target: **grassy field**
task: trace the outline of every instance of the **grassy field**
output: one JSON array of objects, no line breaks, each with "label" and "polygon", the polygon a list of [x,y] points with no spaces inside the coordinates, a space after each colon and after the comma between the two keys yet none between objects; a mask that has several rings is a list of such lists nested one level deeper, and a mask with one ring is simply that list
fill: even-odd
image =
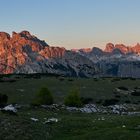
[{"label": "grassy field", "polygon": [[[64,98],[69,92],[71,89],[75,88],[75,87],[80,89],[81,96],[85,97],[89,97],[93,98],[94,103],[95,102],[101,99],[106,99],[113,98],[114,96],[114,92],[115,88],[122,86],[124,86],[130,89],[134,89],[136,87],[140,87],[140,80],[138,79],[132,80],[134,79],[120,79],[118,82],[116,79],[116,81],[112,78],[91,79],[79,78],[63,78],[47,77],[43,77],[39,79],[31,79],[21,78],[19,79],[15,82],[8,83],[6,82],[0,83],[0,93],[4,93],[8,95],[9,97],[9,103],[18,103],[29,104],[33,98],[34,98],[36,93],[41,89],[39,88],[46,87],[46,86],[50,89],[54,96],[56,104],[57,103],[62,103]],[[132,103],[139,103],[140,99],[140,95],[139,97],[125,96],[121,95],[124,96],[119,100],[121,101],[119,102],[131,99]]]},{"label": "grassy field", "polygon": [[[0,140],[55,140],[79,140],[77,139],[84,140],[139,140],[140,138],[140,117],[136,116],[126,116],[112,115],[90,114],[75,113],[61,112],[57,112],[47,111],[43,109],[37,108],[35,109],[31,109],[21,110],[18,112],[18,116],[13,116],[5,114],[0,114],[0,126],[1,124],[0,131]],[[52,124],[42,124],[45,120],[45,118],[51,118],[49,117],[54,117],[58,118],[59,122]],[[34,117],[39,119],[39,121],[37,122],[32,122],[29,117]],[[104,121],[99,119],[104,118]]]},{"label": "grassy field", "polygon": [[[72,113],[65,111],[49,111],[45,109],[38,107],[26,106],[20,109],[19,108],[17,115],[11,115],[0,112],[0,140],[62,140],[122,140],[140,140],[140,116],[125,116],[93,113],[94,114],[78,113],[74,112]],[[81,96],[93,98],[93,102],[106,99],[114,98],[114,92],[115,88],[120,86],[124,86],[130,89],[134,89],[136,87],[140,87],[140,80],[136,79],[120,79],[115,80],[112,78],[88,79],[77,78],[47,77],[43,77],[39,79],[18,78],[16,82],[0,82],[0,92],[8,95],[9,99],[9,103],[15,103],[27,105],[31,103],[39,89],[46,86],[50,89],[53,94],[55,99],[55,103],[63,103],[63,99],[69,92],[72,88],[79,87],[81,94]],[[137,97],[122,95],[120,99],[120,103],[122,103],[126,100],[131,100],[132,103],[139,103],[140,97]],[[45,119],[53,117],[58,118],[58,122],[51,124],[44,124]],[[31,116],[40,120],[36,122],[31,121]]]}]

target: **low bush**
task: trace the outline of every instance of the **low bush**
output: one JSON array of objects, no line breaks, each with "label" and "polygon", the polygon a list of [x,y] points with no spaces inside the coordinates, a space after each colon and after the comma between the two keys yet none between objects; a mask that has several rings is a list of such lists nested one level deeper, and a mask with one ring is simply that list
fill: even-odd
[{"label": "low bush", "polygon": [[133,88],[136,90],[139,90],[140,88],[140,87],[137,86]]},{"label": "low bush", "polygon": [[130,94],[133,96],[140,96],[140,91],[134,91]]},{"label": "low bush", "polygon": [[96,101],[96,104],[102,104],[103,100],[101,99],[100,99]]},{"label": "low bush", "polygon": [[32,103],[34,105],[49,105],[53,104],[53,96],[49,89],[46,87],[42,87],[44,88],[41,88],[39,92],[37,94],[35,98]]},{"label": "low bush", "polygon": [[69,82],[73,82],[75,80],[73,79],[68,79]]},{"label": "low bush", "polygon": [[121,86],[122,87],[118,87],[118,89],[128,91],[128,88]]},{"label": "low bush", "polygon": [[130,100],[126,100],[125,102],[126,104],[130,104],[132,102]]},{"label": "low bush", "polygon": [[119,95],[115,95],[115,98],[121,98],[121,96]]},{"label": "low bush", "polygon": [[81,97],[81,100],[83,104],[88,104],[94,101],[93,100],[92,98]]},{"label": "low bush", "polygon": [[65,79],[64,78],[60,78],[59,81],[64,81]]},{"label": "low bush", "polygon": [[115,78],[110,81],[113,82],[121,81],[121,79],[119,78]]},{"label": "low bush", "polygon": [[82,106],[82,102],[80,96],[79,90],[75,89],[71,91],[70,92],[68,95],[68,97],[67,95],[64,101],[64,103],[66,106],[75,107],[81,107]]},{"label": "low bush", "polygon": [[5,94],[0,94],[0,107],[3,107],[7,104],[8,100],[8,96]]},{"label": "low bush", "polygon": [[119,102],[119,100],[117,99],[106,99],[103,104],[103,106],[115,105],[115,104]]}]

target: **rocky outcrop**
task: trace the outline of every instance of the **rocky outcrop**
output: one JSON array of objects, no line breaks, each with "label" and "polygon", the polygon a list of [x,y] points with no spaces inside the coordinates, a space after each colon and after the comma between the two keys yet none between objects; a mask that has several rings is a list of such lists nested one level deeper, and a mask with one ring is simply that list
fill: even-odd
[{"label": "rocky outcrop", "polygon": [[85,76],[85,77],[94,75],[95,74],[95,70],[93,62],[86,58],[76,53],[69,51],[68,52],[65,48],[55,47],[49,46],[45,41],[39,40],[36,36],[32,35],[27,31],[23,31],[19,33],[13,32],[11,38],[9,34],[2,32],[0,34],[0,73],[2,74],[17,73],[29,73],[27,74],[34,73],[49,73],[65,75],[70,76]]},{"label": "rocky outcrop", "polygon": [[48,58],[57,57],[62,57],[60,56],[64,55],[65,49],[63,48],[53,47],[49,47],[49,45],[44,41],[40,40],[36,37],[32,35],[27,31],[23,31],[19,33],[13,32],[11,38],[9,34],[2,32],[0,34],[0,73],[5,73],[5,74],[9,73],[13,73],[18,70],[16,69],[19,67],[26,64],[31,63],[35,61],[40,61],[44,60]]},{"label": "rocky outcrop", "polygon": [[132,53],[137,54],[139,54],[140,52],[140,44],[138,43],[134,46],[127,46],[123,44],[119,44],[107,43],[105,48],[106,49],[102,50],[96,47],[90,48],[75,49],[73,49],[70,51],[81,53],[89,53],[97,51],[97,50],[101,52],[101,51],[105,53],[112,53],[112,52],[117,50],[124,54]]},{"label": "rocky outcrop", "polygon": [[115,47],[113,43],[108,43],[106,46],[105,50],[103,51],[108,52],[112,52],[113,50],[114,48],[115,50]]},{"label": "rocky outcrop", "polygon": [[40,55],[47,59],[49,58],[53,58],[60,57],[61,59],[62,55],[63,57],[66,51],[66,49],[65,48],[55,47],[47,47],[43,49],[39,52]]},{"label": "rocky outcrop", "polygon": [[140,52],[140,44],[138,43],[133,47],[132,48],[132,52],[135,53],[139,54]]},{"label": "rocky outcrop", "polygon": [[65,48],[49,46],[45,41],[39,39],[35,36],[30,34],[31,33],[27,31],[23,31],[19,33],[13,32],[11,37],[8,33],[0,32],[0,74],[19,73],[46,73],[59,74],[67,76],[95,77],[100,76],[110,76],[133,77],[140,77],[140,55],[139,57],[140,49],[140,43],[132,47],[129,47],[122,44],[116,44],[108,43],[104,51],[96,47],[90,48],[76,49],[68,51]]},{"label": "rocky outcrop", "polygon": [[108,43],[106,46],[105,50],[103,51],[108,52],[110,53],[116,49],[120,50],[121,52],[125,54],[130,53],[134,53],[139,54],[140,52],[140,44],[138,43],[134,46],[127,46],[123,44],[117,44],[115,45],[111,43]]},{"label": "rocky outcrop", "polygon": [[140,58],[139,54],[140,48],[140,44],[138,44],[132,47],[129,47],[122,44],[117,44],[115,45],[111,43],[108,43],[104,51],[98,48],[94,47],[88,52],[81,51],[77,51],[79,54],[91,60],[96,66],[97,69],[98,67],[98,73],[95,73],[97,74],[93,76],[99,76],[106,77],[110,76],[125,77],[131,77],[140,78]]}]

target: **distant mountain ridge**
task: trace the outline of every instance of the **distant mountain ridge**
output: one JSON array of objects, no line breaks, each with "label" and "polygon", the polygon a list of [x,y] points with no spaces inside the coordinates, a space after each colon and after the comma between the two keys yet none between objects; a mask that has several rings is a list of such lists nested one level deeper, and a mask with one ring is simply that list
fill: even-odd
[{"label": "distant mountain ridge", "polygon": [[139,54],[140,52],[140,44],[138,43],[134,46],[127,46],[123,44],[119,44],[107,43],[105,49],[103,50],[99,48],[95,47],[91,48],[87,48],[75,49],[70,50],[72,51],[79,52],[83,52],[88,53],[94,50],[94,49],[98,49],[104,52],[112,53],[113,51],[118,50],[122,53],[126,54],[129,53],[134,53]]},{"label": "distant mountain ridge", "polygon": [[106,45],[105,52],[111,52],[115,49],[119,49],[122,53],[126,54],[127,53],[138,53],[136,54],[140,53],[140,44],[138,43],[134,46],[127,46],[123,44],[117,44],[115,45],[111,43],[109,43]]},{"label": "distant mountain ridge", "polygon": [[96,47],[90,48],[77,49],[67,50],[65,48],[59,47],[50,46],[44,41],[39,39],[35,36],[30,34],[31,33],[27,31],[23,31],[19,33],[13,32],[11,36],[7,33],[3,32],[0,32],[0,74],[19,73],[23,73],[27,74],[34,73],[45,73],[58,74],[68,76],[92,77],[105,76],[109,76],[132,77],[140,77],[140,44],[131,47],[121,44],[116,44],[108,43],[105,48],[105,50]]}]

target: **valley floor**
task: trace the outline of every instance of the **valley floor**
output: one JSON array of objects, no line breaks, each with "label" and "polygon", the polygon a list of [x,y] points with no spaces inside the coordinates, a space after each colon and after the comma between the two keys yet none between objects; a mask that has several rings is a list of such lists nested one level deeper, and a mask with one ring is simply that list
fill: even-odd
[{"label": "valley floor", "polygon": [[[6,114],[1,114],[0,112],[0,140],[50,140],[79,140],[77,139],[84,140],[119,140],[136,140],[140,139],[140,117],[138,116],[125,116],[113,115],[93,114],[73,113],[54,111],[46,111],[45,109],[37,108],[30,108],[26,109],[23,109],[19,111],[17,116],[10,115]],[[44,123],[47,118],[57,118],[59,122],[50,123],[46,124]],[[33,117],[38,119],[38,121],[32,121],[31,118]]]},{"label": "valley floor", "polygon": [[[140,84],[140,79],[135,79],[107,78],[93,79],[89,79],[54,77],[42,77],[37,79],[35,78],[19,77],[21,78],[15,78],[17,81],[11,82],[4,81],[0,83],[0,89],[1,93],[7,94],[9,98],[8,104],[14,104],[25,105],[18,109],[17,115],[13,115],[6,113],[0,112],[0,140],[80,140],[140,140],[140,116],[136,115],[122,115],[106,113],[107,114],[99,113],[91,113],[71,112],[64,110],[51,110],[40,107],[34,107],[30,105],[37,91],[42,87],[47,86],[51,91],[54,95],[55,99],[55,103],[59,104],[63,104],[63,100],[71,88],[75,87],[79,87],[81,92],[81,96],[93,98],[93,103],[96,104],[102,105],[103,101],[107,99],[118,98],[116,95],[116,89],[121,86],[128,88],[127,92],[139,88]],[[126,102],[139,106],[140,96],[132,96],[131,94],[127,94],[117,93],[120,96],[118,104],[126,104]],[[56,118],[59,122],[46,122],[47,120],[52,118]],[[137,110],[140,111],[139,108],[138,106]]]}]

